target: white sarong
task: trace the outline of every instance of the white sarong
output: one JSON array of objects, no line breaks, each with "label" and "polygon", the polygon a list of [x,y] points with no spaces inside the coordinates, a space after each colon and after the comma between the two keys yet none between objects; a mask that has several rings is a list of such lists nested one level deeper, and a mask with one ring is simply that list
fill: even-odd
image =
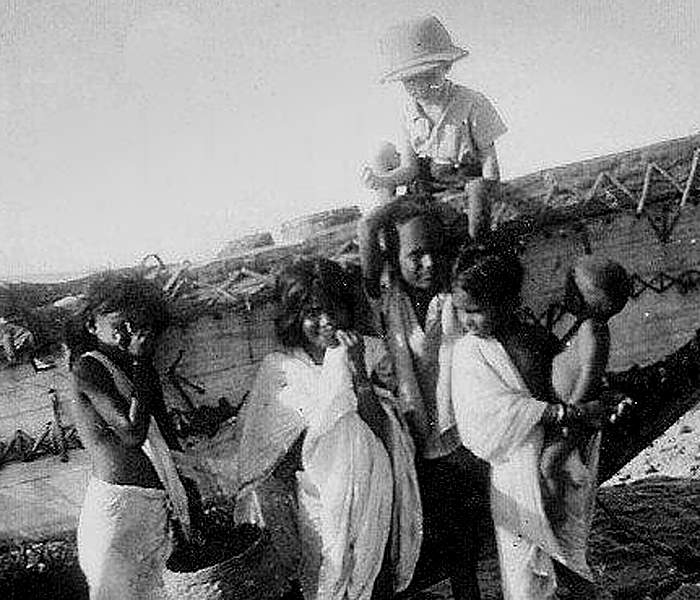
[{"label": "white sarong", "polygon": [[110,484],[93,477],[89,483],[80,516],[77,539],[79,562],[88,582],[91,600],[147,600],[165,598],[162,576],[171,548],[168,526],[167,499],[164,490],[125,485]]},{"label": "white sarong", "polygon": [[380,570],[390,528],[393,487],[392,474],[388,456],[381,442],[357,413],[357,406],[347,354],[343,347],[327,350],[323,366],[307,365],[318,374],[310,383],[309,394],[300,406],[308,426],[302,453],[303,471],[298,472],[299,524],[302,543],[302,589],[307,599],[321,600],[370,599],[374,582]]},{"label": "white sarong", "polygon": [[454,347],[452,377],[452,402],[458,429],[464,445],[491,465],[491,510],[496,532],[504,596],[505,600],[541,600],[553,597],[556,581],[552,559],[560,562],[585,577],[590,578],[590,572],[580,551],[585,549],[585,539],[573,543],[579,546],[574,562],[563,546],[571,547],[572,539],[558,539],[552,529],[544,511],[539,478],[539,461],[543,440],[543,429],[539,422],[547,404],[535,400],[501,344],[496,340],[467,335],[458,341]]}]

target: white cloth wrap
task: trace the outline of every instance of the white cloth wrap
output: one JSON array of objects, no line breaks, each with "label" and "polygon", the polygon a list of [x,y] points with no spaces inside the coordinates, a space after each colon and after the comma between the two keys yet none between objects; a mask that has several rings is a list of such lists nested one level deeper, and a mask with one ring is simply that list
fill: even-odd
[{"label": "white cloth wrap", "polygon": [[299,407],[307,424],[307,432],[302,451],[303,471],[298,472],[299,529],[302,543],[302,560],[301,579],[304,596],[309,599],[370,598],[375,580],[380,570],[390,526],[392,499],[392,475],[388,456],[380,441],[359,416],[347,352],[343,347],[328,350],[319,372],[312,364],[308,367],[318,372],[310,386],[310,394],[301,400]]},{"label": "white cloth wrap", "polygon": [[556,537],[544,512],[539,479],[539,461],[543,440],[543,431],[540,420],[547,405],[534,399],[501,344],[495,340],[466,335],[455,344],[453,355],[452,382],[452,402],[458,430],[464,445],[491,465],[491,510],[496,532],[505,600],[538,600],[552,597],[556,586],[552,558],[590,579],[591,575],[585,560],[585,538],[581,539],[581,528],[568,530],[568,536]]},{"label": "white cloth wrap", "polygon": [[[307,430],[301,454],[304,470],[297,473],[298,523],[304,559],[300,569],[304,593],[306,598],[369,598],[381,566],[385,548],[391,531],[394,584],[397,591],[407,587],[413,575],[422,537],[422,516],[410,437],[390,395],[384,393],[381,403],[389,417],[393,443],[388,451],[359,415],[346,350],[338,348],[327,351],[323,365],[315,365],[304,352],[274,353],[263,361],[243,414],[238,475],[242,487],[237,500],[250,504],[255,493],[301,432]],[[383,351],[380,340],[365,338],[367,371]]]},{"label": "white cloth wrap", "polygon": [[79,562],[88,582],[91,600],[147,600],[165,598],[162,577],[166,561],[172,548],[168,528],[167,501],[164,490],[134,486],[110,484],[93,477],[89,482],[80,516],[77,535]]}]

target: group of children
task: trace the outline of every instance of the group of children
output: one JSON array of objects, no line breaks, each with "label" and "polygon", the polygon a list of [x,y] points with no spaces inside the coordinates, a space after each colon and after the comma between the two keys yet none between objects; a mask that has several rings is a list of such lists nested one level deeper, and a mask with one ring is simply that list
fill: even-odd
[{"label": "group of children", "polygon": [[[401,23],[387,34],[381,48],[386,61],[385,81],[401,81],[408,94],[401,151],[386,143],[362,176],[367,186],[377,191],[377,204],[362,219],[359,230],[361,263],[366,293],[373,300],[382,326],[378,336],[360,336],[354,316],[357,295],[342,268],[327,259],[300,259],[278,275],[279,315],[275,325],[281,349],[264,358],[239,422],[239,454],[235,461],[237,519],[267,527],[278,549],[278,569],[307,600],[386,598],[409,587],[421,555],[439,558],[446,566],[456,600],[481,598],[476,568],[484,522],[494,522],[504,598],[533,600],[552,597],[558,578],[571,579],[582,593],[592,597],[591,576],[585,554],[595,492],[600,427],[618,408],[604,406],[598,396],[611,345],[608,320],[622,310],[630,294],[629,277],[618,263],[590,255],[576,261],[565,283],[567,308],[577,322],[563,342],[519,317],[523,268],[512,250],[490,246],[491,210],[498,191],[498,162],[494,143],[506,127],[486,97],[446,79],[451,64],[466,55],[434,16]],[[176,523],[176,538],[186,540],[190,532],[187,498],[170,453],[180,447],[168,419],[153,362],[154,340],[165,324],[162,301],[144,281],[110,276],[94,285],[68,342],[76,388],[73,405],[76,424],[95,465],[79,526],[79,553],[92,598],[153,598],[162,596],[162,575],[171,546],[167,523]]]},{"label": "group of children", "polygon": [[[493,206],[498,196],[499,169],[494,141],[507,130],[495,109],[484,95],[451,82],[446,76],[453,63],[467,55],[434,16],[401,23],[389,31],[381,46],[387,67],[382,81],[401,81],[407,93],[401,151],[385,141],[362,174],[363,182],[376,193],[374,207],[365,215],[360,228],[360,253],[367,293],[378,299],[385,337],[398,379],[398,398],[419,450],[417,465],[427,530],[438,533],[451,555],[448,559],[454,598],[479,598],[475,567],[478,553],[477,511],[490,496],[490,511],[496,530],[505,598],[548,598],[555,588],[554,562],[565,567],[560,575],[590,596],[591,573],[585,555],[596,485],[600,425],[620,408],[603,406],[598,398],[611,347],[608,320],[623,309],[631,293],[630,280],[621,265],[600,257],[584,256],[574,264],[566,282],[566,308],[577,320],[564,341],[518,318],[523,268],[510,250],[488,250]],[[455,237],[464,245],[458,257],[453,253]],[[466,227],[454,229],[460,215],[466,215]],[[406,186],[406,194],[396,197],[397,187]]]}]

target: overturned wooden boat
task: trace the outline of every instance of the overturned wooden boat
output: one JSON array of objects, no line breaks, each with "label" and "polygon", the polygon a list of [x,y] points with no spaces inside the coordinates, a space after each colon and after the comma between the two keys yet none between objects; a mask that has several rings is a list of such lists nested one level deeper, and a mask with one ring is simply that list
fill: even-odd
[{"label": "overturned wooden boat", "polygon": [[[638,402],[638,416],[610,428],[606,435],[602,472],[604,480],[631,459],[698,401],[700,374],[700,343],[696,332],[700,327],[700,216],[697,205],[700,200],[700,136],[693,136],[546,170],[505,182],[497,217],[498,231],[519,247],[526,270],[525,303],[532,317],[559,334],[568,326],[559,301],[566,272],[576,256],[594,251],[622,262],[634,276],[634,296],[625,311],[611,322],[613,342],[609,382],[613,393],[625,394]],[[275,270],[301,255],[321,254],[339,260],[356,273],[355,221],[326,228],[299,243],[270,247],[200,265],[148,265],[139,268],[164,286],[174,318],[160,345],[158,357],[168,404],[185,415],[195,406],[216,407],[223,397],[235,408],[243,401],[259,361],[277,346],[272,323],[276,309],[272,285]],[[51,408],[44,395],[53,388],[63,400],[70,396],[69,378],[64,361],[47,374],[0,372],[0,438],[7,439],[19,428],[35,438],[51,417]],[[80,293],[88,280],[36,287],[19,283],[15,292],[29,289],[47,305],[65,295]],[[36,485],[36,493],[51,493],[53,474],[44,472]],[[0,494],[13,501],[2,489],[3,471],[0,467]],[[56,472],[65,467],[57,463]]]}]

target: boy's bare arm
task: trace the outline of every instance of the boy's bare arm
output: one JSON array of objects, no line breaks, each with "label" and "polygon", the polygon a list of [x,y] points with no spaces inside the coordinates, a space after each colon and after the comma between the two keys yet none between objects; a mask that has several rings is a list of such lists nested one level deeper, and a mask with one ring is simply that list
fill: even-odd
[{"label": "boy's bare arm", "polygon": [[89,402],[94,410],[104,421],[126,447],[134,448],[139,447],[143,444],[146,438],[150,421],[150,415],[146,398],[141,398],[137,393],[127,402],[116,390],[113,386],[109,386],[89,376],[89,371],[84,368],[81,372],[80,365],[76,365],[74,372],[76,376],[76,403]]},{"label": "boy's bare arm", "polygon": [[568,403],[579,405],[596,400],[599,387],[606,370],[609,357],[610,338],[609,329],[607,323],[602,323],[589,319],[582,324],[578,332],[576,341],[577,359],[580,369]]}]

